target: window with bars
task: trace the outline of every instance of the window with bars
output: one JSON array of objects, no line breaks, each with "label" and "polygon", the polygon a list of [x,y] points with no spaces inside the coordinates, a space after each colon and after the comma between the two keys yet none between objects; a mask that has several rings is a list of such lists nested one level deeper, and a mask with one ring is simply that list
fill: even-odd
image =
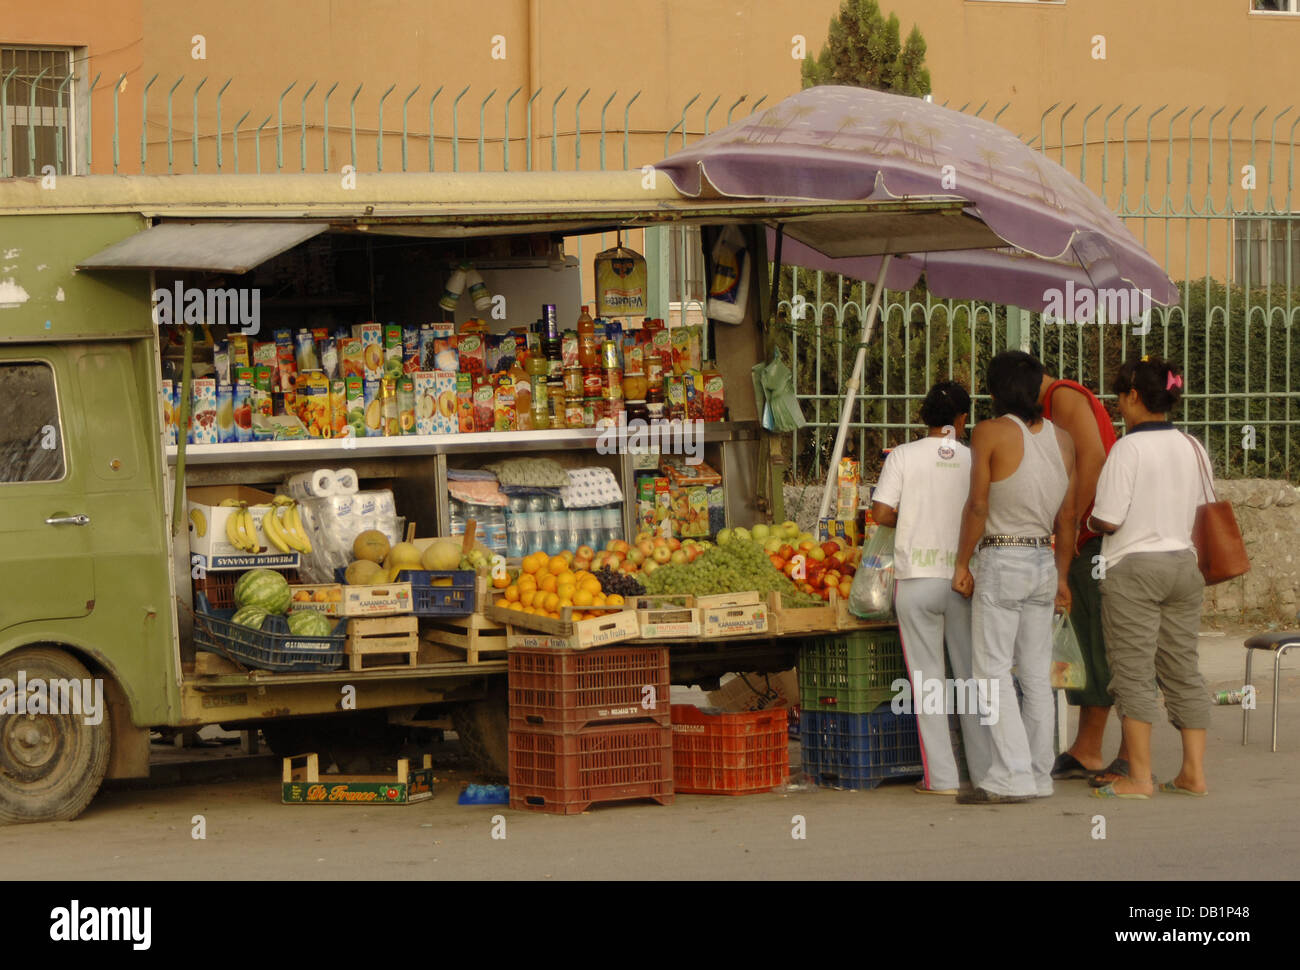
[{"label": "window with bars", "polygon": [[1264,12],[1275,12],[1296,14],[1300,12],[1300,0],[1252,0],[1251,11]]},{"label": "window with bars", "polygon": [[1300,285],[1300,218],[1285,218],[1276,219],[1234,219],[1234,283],[1243,286]]},{"label": "window with bars", "polygon": [[77,171],[77,112],[74,105],[77,96],[73,49],[0,46],[0,100],[4,104],[0,119],[0,177],[40,175],[45,166],[53,166],[55,172],[61,174]]}]

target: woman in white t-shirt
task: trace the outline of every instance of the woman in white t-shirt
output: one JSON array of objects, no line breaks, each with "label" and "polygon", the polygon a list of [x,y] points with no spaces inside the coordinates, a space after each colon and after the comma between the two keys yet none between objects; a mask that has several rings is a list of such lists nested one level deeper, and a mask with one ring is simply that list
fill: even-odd
[{"label": "woman in white t-shirt", "polygon": [[[960,384],[944,381],[932,386],[919,411],[929,430],[927,437],[897,447],[889,453],[873,496],[872,516],[879,525],[895,527],[895,607],[913,695],[912,708],[917,715],[925,777],[917,792],[956,795],[960,776],[950,741],[948,714],[953,699],[945,681],[944,647],[945,639],[955,680],[971,680],[970,602],[951,588],[962,512],[970,485],[970,450],[961,442],[970,405],[969,393]],[[990,737],[979,721],[978,704],[962,705],[961,725],[971,776],[982,776],[988,765]],[[942,712],[924,711],[921,701],[938,687],[945,699]],[[915,685],[920,682],[924,693],[916,697]]]},{"label": "woman in white t-shirt", "polygon": [[1182,734],[1183,762],[1177,777],[1159,786],[1161,792],[1201,796],[1208,793],[1203,764],[1210,711],[1209,694],[1198,667],[1198,635],[1204,588],[1191,535],[1197,507],[1204,501],[1203,482],[1211,468],[1205,449],[1193,438],[1177,430],[1167,419],[1182,397],[1183,379],[1177,368],[1158,358],[1124,362],[1113,383],[1127,434],[1113,446],[1100,475],[1091,519],[1093,530],[1102,534],[1102,624],[1111,679],[1109,689],[1116,701],[1129,754],[1130,775],[1093,791],[1096,797],[1149,798],[1155,788],[1150,763],[1151,729],[1160,714],[1156,694],[1157,679],[1169,719]]}]

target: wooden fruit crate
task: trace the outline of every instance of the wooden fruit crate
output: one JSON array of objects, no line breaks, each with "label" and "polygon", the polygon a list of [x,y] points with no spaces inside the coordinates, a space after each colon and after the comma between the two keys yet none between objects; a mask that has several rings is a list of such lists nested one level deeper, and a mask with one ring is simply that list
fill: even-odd
[{"label": "wooden fruit crate", "polygon": [[836,611],[833,603],[826,602],[810,607],[784,607],[779,592],[769,592],[768,597],[768,613],[771,632],[781,636],[795,636],[811,633],[831,632],[837,629]]},{"label": "wooden fruit crate", "polygon": [[402,805],[432,799],[434,776],[431,755],[425,754],[422,768],[411,770],[408,759],[399,759],[395,778],[378,775],[327,775],[321,780],[318,754],[313,753],[283,758],[282,802],[286,804],[339,804]]},{"label": "wooden fruit crate", "polygon": [[[509,627],[513,633],[515,628],[523,628],[520,632],[533,631],[549,639],[564,639],[568,649],[587,649],[637,638],[639,633],[636,611],[621,606],[604,609],[599,616],[576,621],[570,619],[574,607],[564,607],[561,620],[524,613],[493,604],[486,612],[489,618]],[[582,612],[592,612],[587,607]]]},{"label": "wooden fruit crate", "polygon": [[892,622],[885,620],[864,620],[854,615],[848,608],[848,603],[847,599],[839,597],[838,592],[831,590],[830,603],[835,612],[836,629],[842,631],[877,629],[883,629],[897,626],[897,621]]},{"label": "wooden fruit crate", "polygon": [[642,597],[634,597],[629,604],[636,610],[641,639],[663,640],[670,639],[697,640],[701,634],[700,612],[695,605],[695,597],[688,595],[649,595]]},{"label": "wooden fruit crate", "polygon": [[348,621],[345,649],[351,671],[397,666],[414,666],[418,664],[419,639],[417,618],[413,615],[354,619]]},{"label": "wooden fruit crate", "polygon": [[771,623],[767,608],[756,591],[705,596],[695,598],[701,615],[701,633],[704,638],[730,638],[770,632]]},{"label": "wooden fruit crate", "polygon": [[464,617],[425,618],[421,623],[422,637],[419,649],[419,662],[423,664],[450,662],[462,662],[477,664],[505,659],[508,644],[506,627],[477,612]]}]

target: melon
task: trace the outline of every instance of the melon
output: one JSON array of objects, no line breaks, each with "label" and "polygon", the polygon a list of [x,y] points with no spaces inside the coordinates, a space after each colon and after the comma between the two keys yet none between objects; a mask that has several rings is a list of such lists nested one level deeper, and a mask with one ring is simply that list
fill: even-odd
[{"label": "melon", "polygon": [[436,540],[427,547],[420,561],[423,568],[427,570],[458,570],[461,559],[462,542],[458,540],[446,538]]},{"label": "melon", "polygon": [[349,564],[345,572],[344,582],[348,585],[369,585],[385,581],[385,572],[379,564],[366,559],[359,559]]},{"label": "melon", "polygon": [[418,569],[422,568],[421,554],[413,544],[408,542],[402,542],[393,546],[384,562],[384,566],[390,570],[397,569]]},{"label": "melon", "polygon": [[268,615],[267,610],[257,606],[245,606],[235,612],[231,620],[233,624],[250,628],[254,630],[260,630]]},{"label": "melon", "polygon": [[383,533],[376,530],[368,530],[359,534],[353,542],[353,555],[356,560],[366,560],[376,563],[383,563],[390,552],[390,544],[388,539]]},{"label": "melon", "polygon": [[297,610],[289,613],[287,619],[289,629],[293,635],[303,637],[328,637],[333,633],[334,622],[323,614],[319,612],[307,610]]},{"label": "melon", "polygon": [[234,599],[236,607],[256,606],[265,609],[268,613],[283,614],[288,609],[292,599],[292,591],[285,577],[277,571],[268,569],[255,569],[244,573],[236,583],[234,591]]}]

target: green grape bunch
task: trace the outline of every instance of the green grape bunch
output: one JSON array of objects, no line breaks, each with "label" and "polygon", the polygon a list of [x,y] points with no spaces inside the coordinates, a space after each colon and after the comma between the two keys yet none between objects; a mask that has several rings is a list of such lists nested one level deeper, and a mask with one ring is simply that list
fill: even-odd
[{"label": "green grape bunch", "polygon": [[732,542],[725,545],[710,547],[692,563],[662,566],[644,578],[647,593],[654,595],[691,595],[702,596],[757,591],[764,599],[769,592],[779,592],[784,608],[794,608],[823,605],[820,598],[799,591],[792,581],[774,567],[759,545],[748,542]]}]

